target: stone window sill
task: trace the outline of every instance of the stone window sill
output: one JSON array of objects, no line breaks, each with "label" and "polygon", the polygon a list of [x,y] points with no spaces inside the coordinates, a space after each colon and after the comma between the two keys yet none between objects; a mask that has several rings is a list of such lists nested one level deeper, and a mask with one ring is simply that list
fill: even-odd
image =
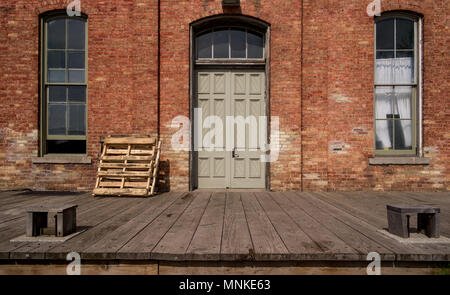
[{"label": "stone window sill", "polygon": [[84,155],[46,155],[43,157],[36,157],[32,158],[32,163],[35,164],[91,164],[92,162],[92,158]]},{"label": "stone window sill", "polygon": [[428,165],[430,162],[430,158],[422,157],[393,157],[379,156],[377,157],[369,158],[369,164],[372,165]]}]

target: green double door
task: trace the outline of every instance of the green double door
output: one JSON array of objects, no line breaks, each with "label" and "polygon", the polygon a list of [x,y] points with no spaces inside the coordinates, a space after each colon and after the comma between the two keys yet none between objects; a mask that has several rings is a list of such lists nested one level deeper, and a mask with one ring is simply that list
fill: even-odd
[{"label": "green double door", "polygon": [[[261,149],[261,137],[266,137],[266,122],[259,117],[266,115],[265,94],[265,74],[263,70],[247,70],[243,71],[231,70],[216,71],[206,70],[197,70],[195,77],[195,98],[194,107],[201,112],[194,129],[194,138],[197,142],[198,151],[194,151],[194,171],[198,188],[221,189],[225,188],[240,189],[265,188],[266,163],[260,160],[264,153]],[[232,120],[227,125],[227,118]],[[222,139],[214,135],[221,135]]]}]

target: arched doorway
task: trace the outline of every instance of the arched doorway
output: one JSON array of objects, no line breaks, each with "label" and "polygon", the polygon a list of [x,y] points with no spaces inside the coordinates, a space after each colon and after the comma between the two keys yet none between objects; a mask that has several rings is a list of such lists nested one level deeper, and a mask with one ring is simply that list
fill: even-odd
[{"label": "arched doorway", "polygon": [[263,189],[268,187],[269,165],[260,159],[265,152],[262,143],[267,141],[269,117],[269,44],[270,28],[268,24],[255,18],[238,15],[221,15],[200,20],[191,25],[191,114],[192,130],[191,175],[191,189]]}]

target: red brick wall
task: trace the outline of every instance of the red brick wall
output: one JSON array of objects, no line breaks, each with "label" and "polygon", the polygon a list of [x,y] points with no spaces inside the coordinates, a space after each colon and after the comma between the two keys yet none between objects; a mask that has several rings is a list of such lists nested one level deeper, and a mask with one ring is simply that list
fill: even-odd
[{"label": "red brick wall", "polygon": [[[449,190],[450,120],[450,101],[447,97],[449,90],[449,32],[448,25],[450,9],[450,1],[421,0],[413,1],[382,0],[382,11],[399,10],[409,10],[423,15],[424,28],[423,135],[424,156],[431,158],[430,165],[408,166],[397,165],[381,166],[370,166],[367,159],[373,156],[373,70],[374,26],[373,18],[367,15],[365,6],[372,1],[304,0],[303,74],[302,119],[302,181],[304,190]],[[334,147],[342,148],[342,151],[334,151]]]},{"label": "red brick wall", "polygon": [[[240,13],[264,20],[271,25],[270,115],[280,117],[281,154],[278,161],[271,164],[271,189],[279,190],[449,190],[450,101],[447,97],[449,90],[449,2],[436,0],[399,1],[382,0],[382,10],[408,9],[424,15],[424,154],[432,159],[429,166],[370,166],[367,159],[373,156],[373,19],[366,15],[366,6],[372,1],[350,0],[241,0],[241,8],[223,10],[220,0],[161,0],[160,123],[161,136],[164,141],[162,159],[169,162],[171,190],[187,190],[189,182],[189,153],[171,151],[170,138],[177,130],[170,127],[172,119],[179,115],[189,116],[189,23],[205,17],[225,13]],[[0,189],[24,188],[60,190],[91,189],[94,183],[100,136],[111,134],[156,134],[158,129],[158,0],[106,1],[82,0],[82,11],[88,15],[89,60],[88,87],[88,156],[93,158],[93,165],[32,164],[31,158],[38,156],[39,14],[54,9],[64,9],[70,1],[0,0],[0,99]],[[334,146],[342,147],[342,151],[333,151]]]},{"label": "red brick wall", "polygon": [[222,10],[221,1],[192,0],[186,1],[179,1],[161,0],[161,135],[164,140],[164,157],[170,161],[171,185],[173,189],[187,190],[189,186],[189,155],[187,151],[183,153],[170,151],[170,139],[175,130],[169,127],[173,118],[179,115],[189,116],[189,23],[205,17],[225,13],[240,13],[258,18],[271,24],[271,57],[270,66],[271,116],[280,116],[280,142],[282,149],[278,161],[271,164],[271,189],[300,189],[300,155],[301,151],[300,138],[300,92],[301,62],[301,1],[241,1],[241,10],[232,9]]},{"label": "red brick wall", "polygon": [[158,12],[157,1],[81,1],[82,12],[88,14],[88,131],[87,146],[88,156],[93,158],[93,165],[57,164],[32,164],[31,158],[38,156],[39,68],[39,15],[44,12],[56,9],[65,9],[70,1],[12,0],[0,0],[1,36],[0,74],[1,79],[0,140],[0,189],[23,188],[58,190],[92,189],[95,179],[95,164],[100,148],[100,136],[111,134],[157,134],[157,60]]}]

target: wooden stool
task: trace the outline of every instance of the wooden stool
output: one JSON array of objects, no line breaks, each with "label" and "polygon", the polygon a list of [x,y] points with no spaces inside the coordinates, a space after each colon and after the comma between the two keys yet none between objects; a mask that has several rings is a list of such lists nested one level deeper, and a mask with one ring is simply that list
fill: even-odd
[{"label": "wooden stool", "polygon": [[440,208],[434,206],[420,205],[415,206],[397,205],[387,205],[388,228],[389,232],[404,238],[409,238],[410,234],[409,225],[409,219],[411,214],[417,214],[417,232],[424,232],[428,237],[439,238],[440,234]]},{"label": "wooden stool", "polygon": [[68,206],[57,207],[53,207],[39,206],[28,208],[27,211],[26,236],[31,237],[37,236],[41,234],[41,231],[47,228],[48,220],[48,213],[56,213],[55,226],[55,236],[62,237],[70,234],[76,231],[76,211],[77,205],[66,205]]}]

